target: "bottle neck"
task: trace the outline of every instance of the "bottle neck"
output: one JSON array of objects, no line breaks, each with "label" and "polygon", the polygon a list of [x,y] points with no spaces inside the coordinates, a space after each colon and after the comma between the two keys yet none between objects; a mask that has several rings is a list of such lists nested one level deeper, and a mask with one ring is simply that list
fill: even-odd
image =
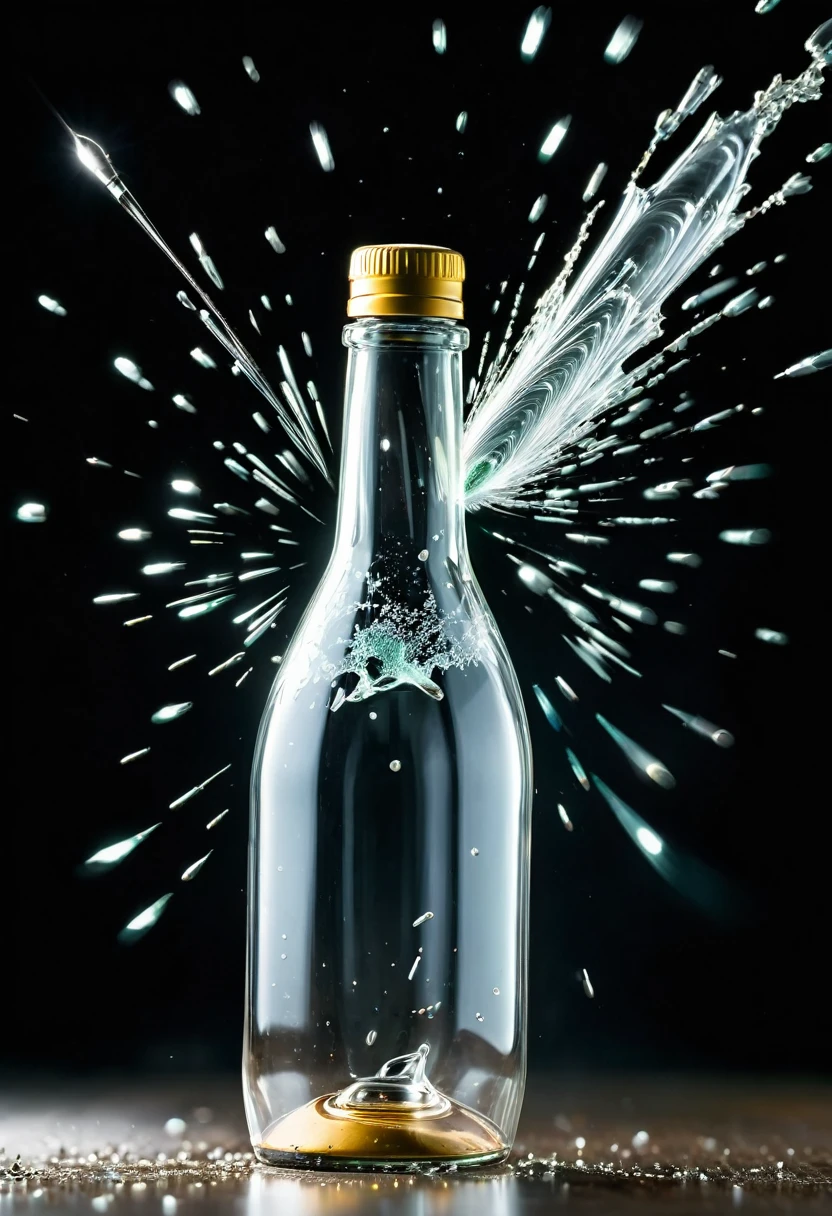
[{"label": "bottle neck", "polygon": [[387,320],[368,317],[345,326],[343,340],[348,350],[343,449],[335,558],[366,569],[379,560],[394,558],[408,564],[417,559],[438,570],[447,558],[458,565],[467,558],[461,461],[462,398],[462,351],[468,346],[468,329],[453,321],[422,318]]}]

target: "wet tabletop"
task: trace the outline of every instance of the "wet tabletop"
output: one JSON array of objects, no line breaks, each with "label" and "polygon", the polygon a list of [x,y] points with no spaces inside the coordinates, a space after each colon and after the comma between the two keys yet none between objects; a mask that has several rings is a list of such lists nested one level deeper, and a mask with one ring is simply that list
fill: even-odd
[{"label": "wet tabletop", "polygon": [[63,1081],[51,1088],[2,1086],[0,1101],[0,1216],[13,1212],[105,1212],[180,1213],[300,1214],[357,1213],[382,1216],[522,1216],[565,1209],[590,1214],[741,1211],[748,1212],[832,1211],[832,1087],[808,1081],[769,1082],[627,1077],[584,1079],[551,1076],[531,1079],[515,1151],[507,1166],[476,1171],[408,1175],[293,1172],[256,1166],[248,1151],[239,1085],[234,1078],[147,1082],[101,1082],[86,1087]]}]

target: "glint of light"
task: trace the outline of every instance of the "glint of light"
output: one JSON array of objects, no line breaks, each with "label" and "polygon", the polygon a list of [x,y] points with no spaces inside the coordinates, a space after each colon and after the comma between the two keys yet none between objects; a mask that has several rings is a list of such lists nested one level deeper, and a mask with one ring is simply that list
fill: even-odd
[{"label": "glint of light", "polygon": [[638,842],[644,851],[654,856],[658,856],[662,852],[663,844],[661,840],[651,829],[642,826],[637,829],[635,834]]}]

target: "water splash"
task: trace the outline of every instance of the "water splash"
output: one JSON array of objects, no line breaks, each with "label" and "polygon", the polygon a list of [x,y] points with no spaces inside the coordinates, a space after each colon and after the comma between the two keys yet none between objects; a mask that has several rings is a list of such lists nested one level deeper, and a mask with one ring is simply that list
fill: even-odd
[{"label": "water splash", "polygon": [[409,608],[402,605],[383,603],[375,620],[366,626],[356,625],[343,660],[337,666],[329,665],[326,672],[334,679],[349,674],[359,677],[355,686],[343,699],[352,702],[359,702],[379,693],[404,685],[412,685],[437,701],[443,699],[444,693],[433,677],[434,673],[476,662],[478,647],[476,639],[468,634],[456,638],[451,619],[440,614],[433,595],[429,592],[421,608]]},{"label": "water splash", "polygon": [[[641,454],[645,466],[659,459],[648,446],[689,429],[668,421],[625,435],[619,432],[662,403],[658,384],[688,361],[665,362],[717,321],[746,313],[758,299],[757,288],[747,289],[701,320],[700,308],[734,288],[740,280],[713,266],[711,286],[693,295],[681,306],[690,327],[628,376],[621,371],[623,362],[661,332],[663,303],[703,260],[749,218],[808,188],[808,179],[797,173],[761,206],[743,216],[736,210],[756,147],[793,102],[817,97],[828,38],[821,30],[806,44],[816,63],[795,81],[775,81],[747,113],[713,120],[656,186],[645,189],[632,183],[600,247],[568,293],[565,288],[601,205],[592,207],[562,269],[518,343],[509,341],[525,287],[511,296],[503,282],[497,304],[511,313],[504,339],[487,335],[469,397],[474,404],[466,438],[468,506],[535,507],[535,520],[581,527],[563,534],[568,543],[586,547],[586,565],[602,554],[617,528],[674,523],[668,516],[609,515],[605,506],[630,478],[585,473],[585,468],[607,457]],[[278,349],[281,380],[276,395],[219,312],[156,232],[97,144],[76,135],[78,157],[173,262],[206,308],[199,310],[182,291],[178,299],[210,332],[271,406],[298,451],[328,480],[318,433],[332,447],[315,382],[295,376],[284,347]],[[442,697],[434,675],[446,665],[445,637],[418,644],[420,622],[398,621],[404,632],[370,626],[339,675],[359,677],[350,701],[372,696],[379,665],[393,683],[409,683]],[[576,563],[540,555],[553,576],[516,558],[526,588],[553,599],[581,634],[563,639],[588,670],[606,683],[623,672],[638,677],[627,649],[599,628],[599,620],[563,582],[574,575],[596,579]],[[255,481],[292,506],[310,479],[294,454],[273,455],[289,476],[289,484],[242,444],[215,440],[216,451],[232,448],[253,470],[228,456],[224,466],[244,483]],[[193,579],[185,587],[206,583],[213,590],[171,602],[184,620],[211,613],[234,597],[222,583],[275,573],[278,566]],[[661,115],[648,150],[632,177],[638,179],[657,144],[672,134],[720,82],[709,67],[698,74],[676,108]],[[582,587],[608,610],[611,633],[659,623],[654,610],[584,583]],[[674,782],[666,767],[598,714],[598,720],[637,770],[661,784]],[[245,648],[269,629],[285,606],[284,589],[232,619],[246,626]],[[738,480],[753,480],[762,466],[738,465],[716,471],[693,497],[716,498]],[[700,717],[666,706],[686,727],[724,748],[734,743],[730,733]],[[552,14],[542,7],[533,14],[523,39],[523,58],[534,58]],[[645,856],[668,859],[668,844],[642,820],[632,837]],[[669,471],[643,495],[671,499],[687,493],[694,483]],[[128,939],[158,921],[170,894],[137,916],[124,931]],[[821,352],[787,368],[780,376],[802,376],[829,366],[831,352]],[[313,148],[325,172],[335,167],[326,132],[312,123]],[[224,285],[198,236],[190,241],[204,271],[219,289]],[[729,422],[742,405],[701,418],[691,429],[706,431]],[[217,515],[172,507],[167,516],[190,523],[213,523]],[[540,149],[544,160],[553,155],[570,122],[562,118]],[[138,365],[122,357],[119,372],[141,388],[152,389]],[[220,543],[229,533],[188,528],[189,544]],[[536,684],[533,690],[551,725],[564,726],[545,692]],[[163,706],[153,721],[170,722],[193,706],[185,702]],[[601,162],[584,191],[584,202],[594,199],[608,168]],[[244,524],[251,512],[220,501],[213,510]],[[695,553],[669,553],[666,560],[695,569],[701,562]],[[785,644],[787,635],[762,627],[754,635],[770,645]],[[584,790],[591,782],[573,751],[566,758]],[[224,768],[169,804],[173,810],[204,789]],[[132,526],[117,534],[124,541],[149,540],[150,531]],[[450,665],[475,661],[475,650],[464,641]],[[199,346],[191,355],[203,368],[216,369],[217,362]],[[101,605],[136,598],[134,591],[96,596]],[[277,255],[287,250],[274,226],[264,236]],[[245,649],[210,669],[213,676],[242,661]],[[609,405],[612,429],[605,438],[595,421]],[[183,478],[172,484],[177,493],[199,494],[197,484]],[[640,584],[648,591],[669,590],[669,580],[644,579]],[[144,566],[145,573],[172,573],[181,562]],[[349,679],[335,690],[331,710],[346,702]],[[579,695],[558,675],[558,690],[570,704]],[[189,414],[196,409],[185,394],[173,396],[175,407]],[[528,218],[539,221],[549,200],[541,194]],[[563,804],[556,804],[562,825],[570,833],[574,826]],[[542,500],[539,486],[553,473],[558,481]],[[254,506],[274,516],[279,508],[263,497]],[[689,394],[683,393],[674,413],[694,408]],[[304,330],[300,336],[305,356],[312,358],[312,341]],[[468,113],[460,111],[455,124],[459,135],[467,129]],[[253,415],[261,438],[270,427],[263,415]],[[534,242],[529,268],[535,264],[545,235]],[[240,560],[268,559],[272,554],[245,552]],[[204,826],[212,830],[229,812],[225,809]],[[122,758],[125,764],[148,753],[147,747]],[[89,456],[88,463],[109,470],[111,463]],[[680,622],[663,622],[669,632],[683,632]],[[197,656],[191,655],[168,666],[172,672]],[[265,311],[273,311],[269,296],[259,297]],[[208,853],[182,875],[201,867]],[[758,262],[745,273],[764,273]],[[298,544],[283,534],[276,543]]]},{"label": "water splash", "polygon": [[[306,412],[289,409],[275,393],[258,366],[213,301],[197,283],[173,252],[119,176],[103,148],[90,138],[73,132],[77,157],[176,267],[206,307],[199,314],[201,320],[234,360],[236,365],[275,410],[288,436],[317,469],[328,483],[332,484],[322,449],[313,431]],[[199,346],[190,353],[205,366],[217,366]]]},{"label": "water splash", "polygon": [[[584,436],[601,411],[621,401],[655,365],[653,361],[625,374],[623,363],[662,333],[662,304],[720,245],[747,221],[737,208],[746,191],[746,177],[760,144],[794,103],[819,98],[822,82],[821,52],[812,50],[813,63],[792,81],[777,77],[748,110],[723,119],[714,114],[693,142],[653,187],[644,188],[631,181],[608,232],[568,292],[565,288],[571,261],[540,300],[529,324],[510,354],[507,349],[486,375],[467,422],[464,438],[467,506],[516,507],[536,492],[536,484],[553,473],[563,448]],[[694,82],[675,113],[673,129],[709,95],[718,80],[708,68]],[[740,296],[728,313],[740,311],[745,302]],[[820,31],[812,38],[821,46]],[[529,218],[537,217],[538,201]]]}]

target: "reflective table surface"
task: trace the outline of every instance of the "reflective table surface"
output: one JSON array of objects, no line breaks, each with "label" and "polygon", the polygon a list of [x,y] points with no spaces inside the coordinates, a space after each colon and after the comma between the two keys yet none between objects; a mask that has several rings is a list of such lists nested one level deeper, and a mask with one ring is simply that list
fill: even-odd
[{"label": "reflective table surface", "polygon": [[249,1153],[238,1083],[232,1078],[100,1082],[86,1087],[63,1081],[50,1089],[0,1083],[0,1216],[15,1212],[132,1212],[173,1214],[229,1212],[248,1216],[347,1213],[387,1216],[513,1216],[569,1210],[590,1214],[741,1211],[748,1212],[832,1211],[832,1087],[806,1080],[782,1082],[696,1078],[538,1076],[531,1080],[515,1150],[506,1166],[476,1171],[406,1174],[293,1172],[256,1166]]}]

